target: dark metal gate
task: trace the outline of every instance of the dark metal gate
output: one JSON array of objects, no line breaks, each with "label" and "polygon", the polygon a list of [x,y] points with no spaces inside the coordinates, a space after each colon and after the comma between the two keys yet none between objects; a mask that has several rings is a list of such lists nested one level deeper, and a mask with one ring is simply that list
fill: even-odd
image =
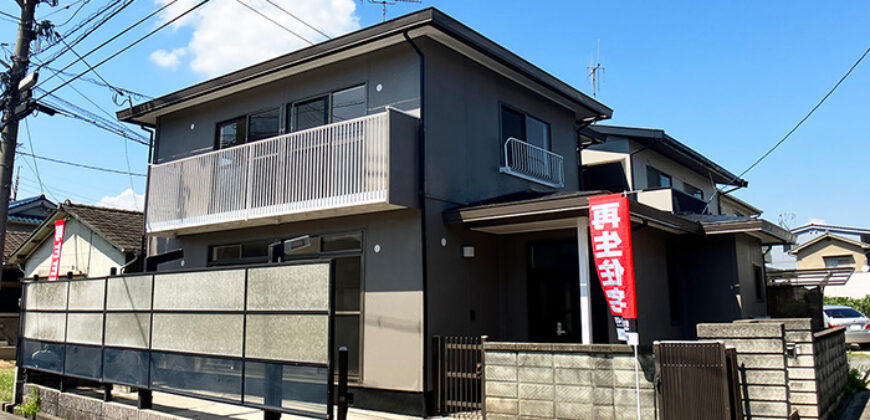
[{"label": "dark metal gate", "polygon": [[435,389],[437,409],[439,414],[460,418],[481,418],[483,407],[483,347],[486,337],[451,337],[435,336],[433,346],[436,364],[435,369]]},{"label": "dark metal gate", "polygon": [[721,420],[743,420],[737,372],[736,353],[734,349],[726,349],[722,342],[656,342],[654,350],[657,367],[660,377],[661,415],[663,420],[692,420],[696,419]]}]

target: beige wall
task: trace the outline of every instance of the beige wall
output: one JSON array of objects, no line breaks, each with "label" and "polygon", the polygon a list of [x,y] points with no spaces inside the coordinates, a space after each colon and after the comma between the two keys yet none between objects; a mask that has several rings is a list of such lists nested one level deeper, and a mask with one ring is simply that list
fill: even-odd
[{"label": "beige wall", "polygon": [[825,239],[798,252],[797,259],[798,269],[825,268],[824,256],[840,256],[851,255],[855,262],[855,268],[859,269],[868,262],[863,250],[859,247],[839,241]]},{"label": "beige wall", "polygon": [[[685,192],[685,184],[687,183],[703,191],[705,200],[710,199],[716,190],[710,179],[683,166],[650,149],[643,150],[640,144],[632,142],[632,150],[634,154],[631,158],[633,185],[634,189],[643,189],[648,188],[647,167],[651,166],[672,177],[672,187]],[[710,205],[710,211],[715,214],[719,213],[718,203],[714,200]]]},{"label": "beige wall", "polygon": [[[74,219],[69,219],[66,224],[59,271],[60,275],[64,275],[71,270],[76,276],[83,275],[92,277],[109,275],[111,267],[119,268],[124,265],[126,260],[124,254],[102,237]],[[50,235],[27,259],[23,265],[25,277],[30,278],[35,274],[45,278],[49,275],[54,236]]]}]

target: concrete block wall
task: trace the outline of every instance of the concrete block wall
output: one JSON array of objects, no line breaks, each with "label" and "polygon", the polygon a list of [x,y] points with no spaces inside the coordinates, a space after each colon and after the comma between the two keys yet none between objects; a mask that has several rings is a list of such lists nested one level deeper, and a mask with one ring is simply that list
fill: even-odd
[{"label": "concrete block wall", "polygon": [[795,411],[803,419],[826,419],[842,392],[848,373],[848,366],[846,362],[845,339],[842,328],[814,332],[812,319],[806,318],[780,319],[739,320],[731,324],[699,324],[697,328],[699,339],[722,339],[727,345],[736,347],[745,412],[748,418],[757,419],[777,418],[782,420]]},{"label": "concrete block wall", "polygon": [[105,402],[97,398],[66,392],[62,393],[55,389],[33,384],[25,384],[23,397],[25,401],[32,399],[34,390],[40,398],[41,413],[48,419],[52,416],[68,420],[188,420],[188,419],[152,410],[139,410],[135,406],[114,402]]},{"label": "concrete block wall", "polygon": [[726,345],[736,348],[744,413],[748,418],[755,419],[765,418],[774,419],[787,419],[791,412],[790,405],[785,340],[786,329],[782,323],[758,324],[697,324],[698,339],[712,339],[724,341]]},{"label": "concrete block wall", "polygon": [[[636,419],[635,362],[631,347],[623,345],[600,345],[513,343],[486,342],[484,348],[485,415],[487,420],[524,419]],[[653,384],[644,375],[644,371],[640,368],[641,402],[642,418],[655,419],[655,394]]]},{"label": "concrete block wall", "polygon": [[818,407],[823,416],[835,408],[842,392],[848,380],[849,369],[845,346],[845,328],[839,327],[818,332],[814,334],[814,344],[815,364],[818,392]]}]

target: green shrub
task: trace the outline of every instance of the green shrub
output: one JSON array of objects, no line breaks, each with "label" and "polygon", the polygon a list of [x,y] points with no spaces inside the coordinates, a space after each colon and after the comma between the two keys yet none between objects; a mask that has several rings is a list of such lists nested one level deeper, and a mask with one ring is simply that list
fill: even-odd
[{"label": "green shrub", "polygon": [[15,407],[16,414],[29,418],[33,418],[35,414],[41,411],[40,402],[41,404],[41,399],[36,388],[32,388],[31,397],[25,399],[25,402]]},{"label": "green shrub", "polygon": [[867,374],[853,368],[854,369],[850,369],[845,389],[846,395],[851,395],[858,391],[865,390],[868,384],[868,380],[866,378]]},{"label": "green shrub", "polygon": [[856,309],[860,312],[866,315],[870,313],[870,295],[863,298],[859,299],[844,297],[824,297],[824,305],[843,305],[852,307]]}]

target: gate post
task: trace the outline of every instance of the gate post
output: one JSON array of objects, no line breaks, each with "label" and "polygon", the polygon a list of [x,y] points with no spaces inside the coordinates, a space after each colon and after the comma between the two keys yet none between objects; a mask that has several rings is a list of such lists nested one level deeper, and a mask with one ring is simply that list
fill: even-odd
[{"label": "gate post", "polygon": [[339,349],[339,359],[338,366],[339,370],[337,400],[338,398],[338,420],[347,420],[348,404],[347,386],[348,380],[348,348],[342,345]]},{"label": "gate post", "polygon": [[141,410],[152,409],[153,405],[153,398],[152,391],[147,389],[138,389],[137,408]]}]

